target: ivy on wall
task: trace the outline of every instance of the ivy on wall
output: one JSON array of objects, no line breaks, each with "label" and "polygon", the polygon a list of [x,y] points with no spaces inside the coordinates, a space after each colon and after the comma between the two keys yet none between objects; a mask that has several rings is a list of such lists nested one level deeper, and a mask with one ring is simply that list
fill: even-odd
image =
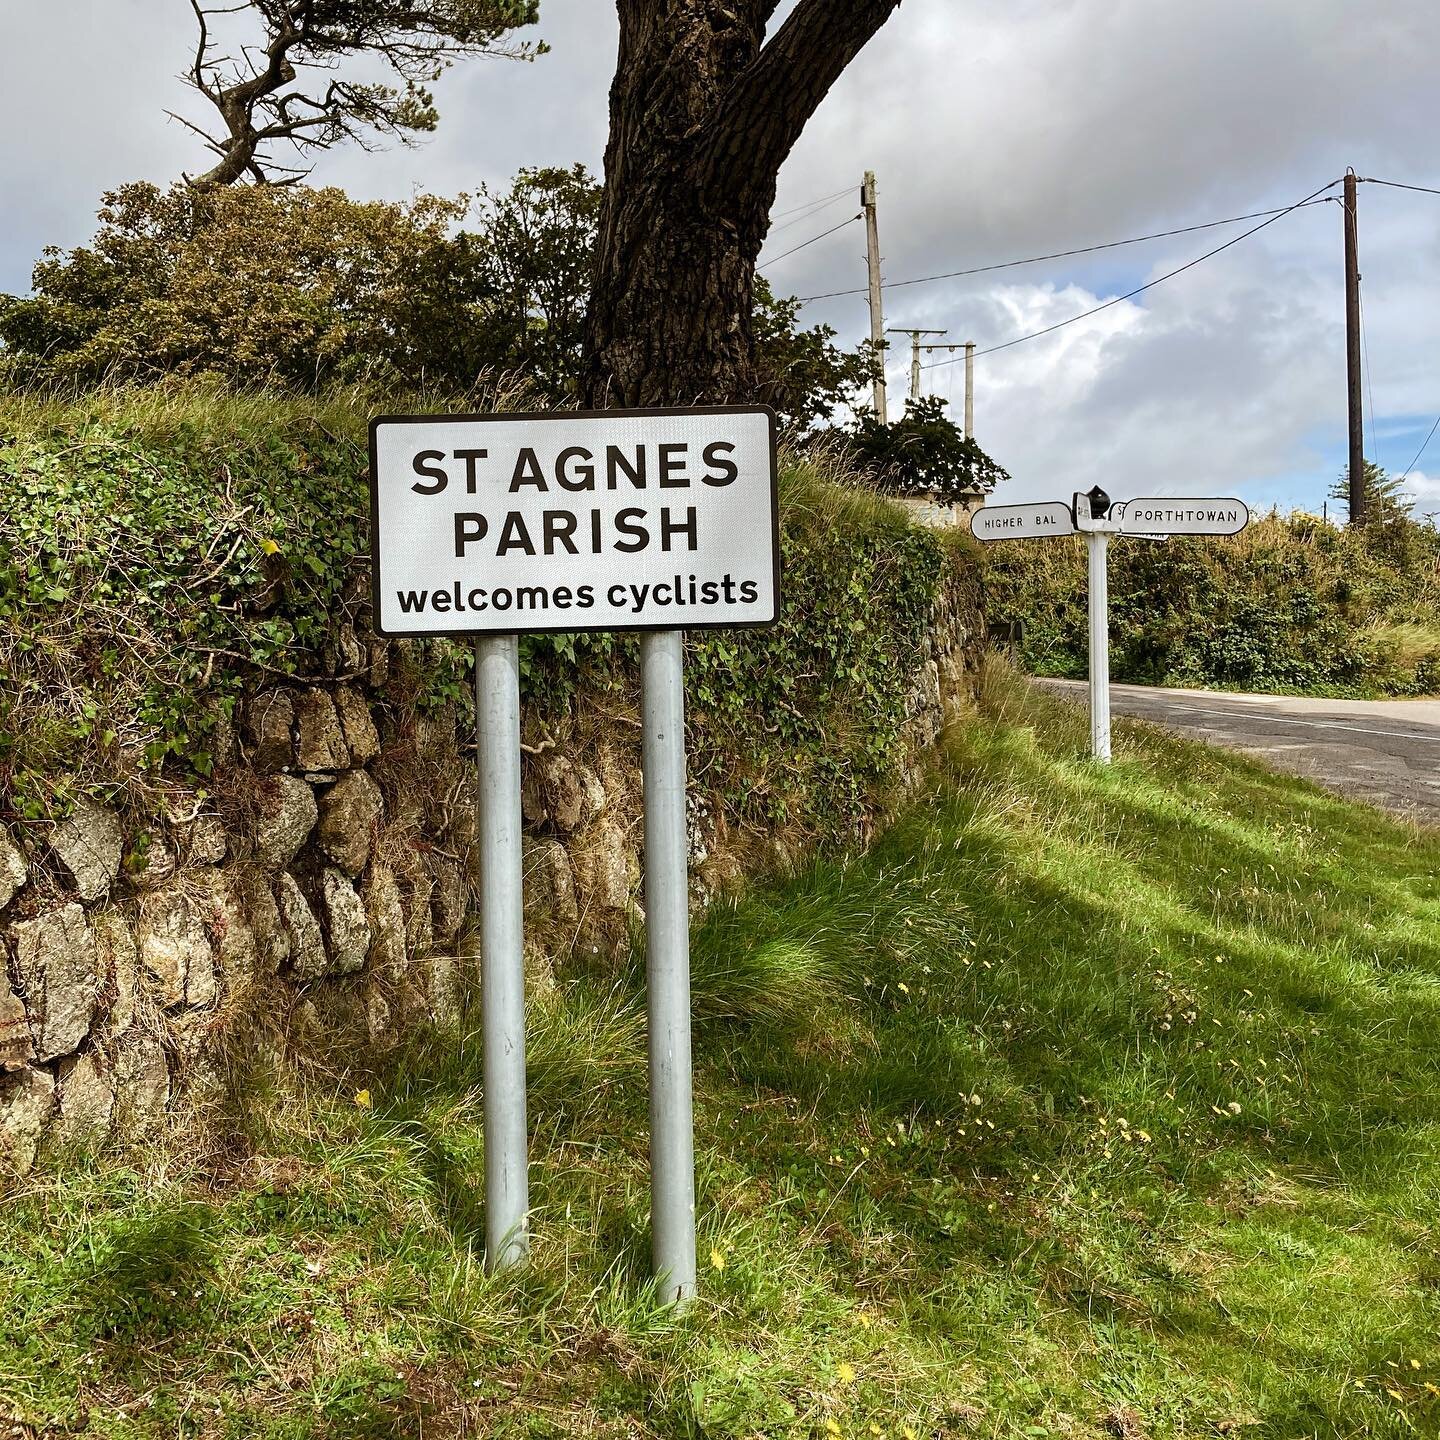
[{"label": "ivy on wall", "polygon": [[[215,734],[248,685],[344,672],[336,633],[365,621],[368,542],[365,424],[368,407],[238,399],[200,393],[165,402],[125,396],[0,416],[0,488],[14,499],[0,510],[0,666],[9,678],[0,695],[0,812],[32,820],[57,812],[75,787],[145,792],[176,776],[203,785],[215,765]],[[765,631],[718,631],[692,636],[688,672],[696,765],[720,777],[735,814],[761,824],[783,816],[816,831],[842,831],[887,786],[902,758],[906,702],[924,655],[950,559],[937,541],[876,496],[822,479],[808,463],[789,462],[782,507],[783,605],[779,624]],[[522,684],[530,706],[554,717],[604,691],[636,692],[636,639],[602,634],[531,637],[522,646]],[[394,705],[432,711],[451,704],[468,725],[471,647],[439,640],[405,642],[389,698]]]}]

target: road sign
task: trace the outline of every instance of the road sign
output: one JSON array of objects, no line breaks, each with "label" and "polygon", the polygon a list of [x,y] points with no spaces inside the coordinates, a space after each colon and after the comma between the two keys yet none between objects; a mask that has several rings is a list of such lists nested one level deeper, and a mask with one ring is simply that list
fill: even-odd
[{"label": "road sign", "polygon": [[376,631],[391,637],[706,628],[764,625],[777,618],[779,557],[774,414],[763,408],[380,417],[371,425],[372,587]]},{"label": "road sign", "polygon": [[1109,648],[1108,550],[1112,535],[1162,542],[1172,534],[1233,535],[1244,529],[1250,519],[1247,507],[1238,499],[1146,498],[1114,503],[1098,484],[1088,492],[1075,492],[1071,507],[1059,502],[981,508],[972,518],[972,530],[977,539],[989,542],[1081,533],[1085,537],[1088,553],[1089,672],[1092,754],[1106,763],[1111,759]]},{"label": "road sign", "polygon": [[1026,539],[1075,534],[1075,527],[1069,507],[1061,501],[1005,506],[986,506],[975,512],[972,518],[972,532],[977,539],[988,542],[1010,539]]},{"label": "road sign", "polygon": [[693,1295],[696,1283],[683,630],[768,624],[779,615],[779,566],[775,416],[768,409],[731,408],[380,418],[371,423],[372,604],[376,631],[386,636],[463,635],[475,637],[479,832],[484,900],[481,921],[487,1271],[522,1263],[529,1246],[518,634],[642,629],[642,712],[645,830],[646,965],[649,1027],[653,1265],[661,1296],[681,1303]]},{"label": "road sign", "polygon": [[1118,507],[1121,533],[1181,534],[1225,536],[1237,534],[1249,524],[1249,511],[1244,502],[1233,498],[1208,499],[1187,497],[1132,498]]},{"label": "road sign", "polygon": [[1113,505],[1109,496],[1097,485],[1088,492],[1074,494],[1071,508],[1077,531],[1087,535],[1099,533],[1109,534],[1118,532],[1118,507]]}]

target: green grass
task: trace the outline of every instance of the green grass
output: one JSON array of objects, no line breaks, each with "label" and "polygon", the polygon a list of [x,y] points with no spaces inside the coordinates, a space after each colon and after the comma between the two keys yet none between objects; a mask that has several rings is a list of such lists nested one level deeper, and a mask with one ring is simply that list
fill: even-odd
[{"label": "green grass", "polygon": [[1084,717],[1000,677],[992,678],[984,717],[959,727],[928,791],[868,854],[829,859],[710,914],[694,943],[702,1300],[678,1318],[648,1293],[643,1012],[637,977],[569,972],[531,1007],[534,1263],[518,1276],[484,1279],[478,1038],[469,1031],[416,1047],[388,1072],[327,1091],[253,1079],[248,1135],[211,1162],[157,1157],[145,1171],[82,1165],[30,1182],[0,1208],[0,1391],[33,1434],[131,1436],[1086,1436],[1411,1437],[1440,1427],[1440,841],[1238,759],[1122,724],[1113,768],[1086,762]]}]

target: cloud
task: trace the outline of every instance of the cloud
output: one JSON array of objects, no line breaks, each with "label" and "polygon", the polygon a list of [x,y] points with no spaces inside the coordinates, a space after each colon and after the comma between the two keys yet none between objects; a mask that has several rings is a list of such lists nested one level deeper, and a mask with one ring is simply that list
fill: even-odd
[{"label": "cloud", "polygon": [[[1440,47],[1440,7],[1427,0],[1370,0],[1359,24],[1354,0],[1213,0],[1186,8],[1144,0],[908,0],[823,103],[781,175],[780,209],[858,185],[864,168],[878,171],[886,278],[890,281],[1083,245],[1292,202],[1353,165],[1363,174],[1440,185],[1433,145],[1440,109],[1432,62]],[[1106,481],[1116,492],[1210,490],[1317,505],[1344,459],[1345,393],[1339,209],[1327,204],[1290,216],[1198,268],[1084,322],[977,361],[977,437],[1016,475],[1015,494],[1061,493]],[[202,163],[199,146],[163,112],[186,102],[177,74],[188,61],[192,26],[184,0],[50,0],[7,15],[10,65],[0,105],[7,136],[0,171],[9,205],[0,244],[0,289],[23,289],[40,246],[85,239],[101,189],[140,176],[164,181]],[[421,148],[327,156],[315,176],[364,196],[404,197],[418,188],[447,194],[502,181],[523,164],[601,163],[618,26],[606,0],[541,0],[541,33],[555,49],[533,66],[486,59],[461,66],[440,81],[441,131]],[[1360,222],[1374,444],[1381,462],[1402,470],[1440,405],[1433,319],[1440,287],[1440,198],[1362,185]],[[1234,231],[1219,231],[887,293],[888,323],[942,326],[985,347],[1065,318],[1196,256]],[[855,225],[766,271],[779,290],[803,295],[864,285],[863,230]],[[863,295],[806,307],[854,343],[868,331]],[[845,218],[844,198],[775,239],[774,254]],[[959,404],[962,365],[927,372],[927,382]],[[893,355],[892,397],[908,385],[908,356]]]},{"label": "cloud", "polygon": [[1404,492],[1414,502],[1417,513],[1440,518],[1440,475],[1430,475],[1418,470],[1410,473],[1404,484]]}]

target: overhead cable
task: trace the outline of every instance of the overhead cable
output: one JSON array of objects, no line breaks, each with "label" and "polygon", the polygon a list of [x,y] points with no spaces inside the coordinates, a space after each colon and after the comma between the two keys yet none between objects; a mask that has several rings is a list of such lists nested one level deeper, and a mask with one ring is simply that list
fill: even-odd
[{"label": "overhead cable", "polygon": [[[1269,216],[1277,218],[1300,206],[1293,206],[1288,208],[1258,211],[1217,220],[1094,245],[905,280],[885,283],[882,289],[893,289],[985,273],[1128,246],[1152,240],[1176,236]],[[804,297],[799,302],[803,304],[824,299],[867,294],[865,286]],[[1301,205],[1328,203],[1329,197],[1325,200],[1305,200]]]},{"label": "overhead cable", "polygon": [[1440,195],[1440,189],[1399,182],[1390,181],[1371,177],[1357,177],[1358,183],[1372,183],[1392,188],[1398,188],[1423,193]]},{"label": "overhead cable", "polygon": [[756,267],[757,271],[766,269],[784,259],[820,241],[864,217],[858,213],[828,230],[817,235],[785,252],[766,261]]},{"label": "overhead cable", "polygon": [[852,185],[834,193],[774,214],[771,219],[782,219],[801,211],[833,201],[847,194],[856,193],[856,187]]},{"label": "overhead cable", "polygon": [[[1295,204],[1273,213],[1267,219],[1188,262],[1125,293],[1105,301],[1078,314],[1041,329],[975,352],[976,357],[991,354],[1048,334],[1097,314],[1135,297],[1197,266],[1207,260],[1236,245],[1285,216],[1315,201],[1318,195],[1342,182],[1338,179],[1330,182]],[[922,368],[928,369],[939,368],[958,363],[962,356],[952,359],[933,362]]]},{"label": "overhead cable", "polygon": [[1440,415],[1437,415],[1436,420],[1416,454],[1401,477],[1402,482],[1409,477],[1425,452],[1440,426]]},{"label": "overhead cable", "polygon": [[835,205],[849,196],[849,191],[844,195],[832,197],[826,201],[810,207],[796,217],[781,225],[773,227],[768,233],[767,240],[772,240],[777,235],[807,221]]}]

